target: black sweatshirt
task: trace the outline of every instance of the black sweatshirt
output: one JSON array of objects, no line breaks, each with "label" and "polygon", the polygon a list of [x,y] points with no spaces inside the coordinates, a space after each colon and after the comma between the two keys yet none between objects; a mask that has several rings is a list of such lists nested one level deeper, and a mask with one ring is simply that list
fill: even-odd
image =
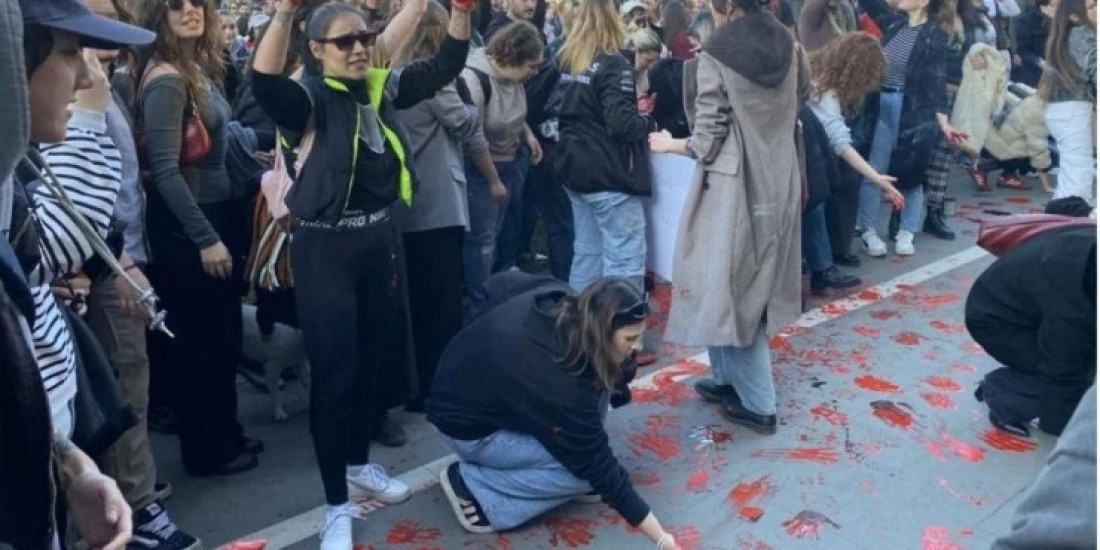
[{"label": "black sweatshirt", "polygon": [[[314,148],[287,200],[288,207],[295,216],[308,221],[319,220],[334,222],[346,209],[374,212],[392,204],[398,198],[398,182],[401,164],[388,140],[381,154],[372,152],[369,147],[360,147],[355,167],[350,166],[356,129],[357,105],[370,105],[365,80],[335,79],[348,89],[344,92],[325,85],[321,77],[306,76],[301,84],[288,78],[252,71],[252,87],[255,99],[278,126],[300,135],[313,115],[317,134]],[[409,108],[434,96],[436,92],[457,78],[465,64],[469,42],[448,36],[437,54],[392,71],[386,85],[383,104],[373,106],[389,128],[397,132],[398,126],[389,117],[389,110]],[[345,188],[354,169],[354,183],[349,191]]]},{"label": "black sweatshirt", "polygon": [[555,326],[556,305],[568,288],[560,282],[546,282],[533,288],[526,284],[512,285],[519,293],[478,316],[453,339],[441,358],[426,405],[427,419],[448,437],[461,440],[479,440],[498,430],[508,430],[534,436],[550,454],[578,478],[588,481],[603,500],[636,527],[649,513],[649,507],[636,492],[626,471],[619,463],[612,452],[601,412],[606,394],[598,382],[591,368],[586,367],[578,373],[555,360],[565,354],[566,342]]}]

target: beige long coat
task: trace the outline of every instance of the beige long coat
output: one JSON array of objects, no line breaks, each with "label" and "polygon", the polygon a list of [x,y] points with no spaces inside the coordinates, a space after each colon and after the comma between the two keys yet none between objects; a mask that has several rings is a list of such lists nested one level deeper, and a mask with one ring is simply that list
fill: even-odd
[{"label": "beige long coat", "polygon": [[801,170],[795,143],[797,117],[802,98],[808,96],[810,84],[804,54],[797,48],[788,72],[776,88],[758,85],[704,52],[698,57],[693,147],[701,156],[680,222],[673,274],[674,292],[666,338],[672,342],[697,346],[749,346],[765,316],[769,335],[778,332],[797,319],[801,312]]}]

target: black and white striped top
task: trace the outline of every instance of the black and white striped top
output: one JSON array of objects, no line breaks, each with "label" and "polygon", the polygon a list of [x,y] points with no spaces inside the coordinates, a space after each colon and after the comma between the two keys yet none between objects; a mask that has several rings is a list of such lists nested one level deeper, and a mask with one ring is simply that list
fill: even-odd
[{"label": "black and white striped top", "polygon": [[908,70],[909,60],[916,41],[924,25],[905,26],[883,47],[887,66],[883,86],[893,88],[904,89],[906,74]]},{"label": "black and white striped top", "polygon": [[[76,392],[75,361],[73,344],[61,310],[50,289],[50,281],[78,272],[84,262],[95,254],[89,242],[81,233],[73,220],[60,207],[59,200],[43,185],[34,186],[32,198],[39,227],[41,262],[29,277],[35,308],[35,318],[31,328],[35,354],[54,418],[67,409]],[[121,181],[121,162],[119,152],[106,133],[105,116],[75,109],[64,142],[42,146],[41,151],[47,163],[76,207],[103,236],[107,233]]]}]

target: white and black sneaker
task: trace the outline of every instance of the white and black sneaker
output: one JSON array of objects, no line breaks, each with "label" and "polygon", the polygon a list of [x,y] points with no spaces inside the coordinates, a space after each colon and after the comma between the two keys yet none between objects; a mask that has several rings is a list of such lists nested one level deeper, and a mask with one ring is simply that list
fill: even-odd
[{"label": "white and black sneaker", "polygon": [[155,502],[140,510],[135,513],[133,535],[127,546],[127,550],[202,550],[202,544],[200,540],[182,531],[172,522],[164,508],[159,503]]}]

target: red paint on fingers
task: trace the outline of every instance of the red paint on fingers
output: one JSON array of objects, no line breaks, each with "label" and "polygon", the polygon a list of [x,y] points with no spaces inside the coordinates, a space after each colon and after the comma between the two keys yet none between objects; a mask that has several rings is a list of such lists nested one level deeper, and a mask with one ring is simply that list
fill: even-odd
[{"label": "red paint on fingers", "polygon": [[858,386],[866,390],[885,393],[893,393],[898,394],[903,392],[898,385],[886,380],[869,375],[865,375],[856,378],[854,383]]},{"label": "red paint on fingers", "polygon": [[668,528],[667,532],[672,535],[679,547],[683,550],[693,550],[697,548],[701,541],[701,535],[696,527],[688,525],[681,528]]}]

